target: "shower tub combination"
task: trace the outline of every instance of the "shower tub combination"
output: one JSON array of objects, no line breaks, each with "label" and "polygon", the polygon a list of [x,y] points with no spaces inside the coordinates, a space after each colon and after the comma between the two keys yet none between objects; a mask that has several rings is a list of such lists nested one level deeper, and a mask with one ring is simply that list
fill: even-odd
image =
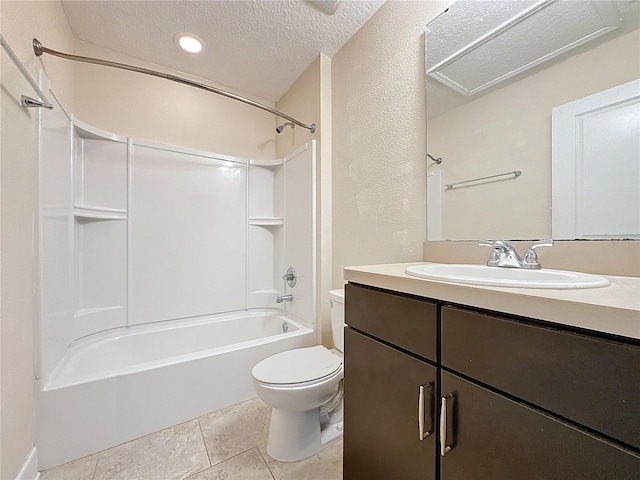
[{"label": "shower tub combination", "polygon": [[[316,344],[315,141],[311,141],[282,159],[270,160],[242,158],[116,135],[69,117],[53,96],[56,108],[42,112],[39,127],[38,264],[38,321],[36,325],[36,444],[39,470],[52,467],[255,397],[251,370],[256,363],[275,353]],[[276,310],[276,296],[289,293],[282,276],[287,266],[294,266],[299,278],[293,295],[296,300]]]},{"label": "shower tub combination", "polygon": [[202,415],[255,397],[251,373],[252,366],[266,357],[287,350],[316,344],[315,332],[286,316],[279,310],[246,311],[204,318],[157,323],[97,334],[78,341],[70,348],[45,385],[37,389],[40,415],[37,422],[39,466],[48,468],[131,440]]}]

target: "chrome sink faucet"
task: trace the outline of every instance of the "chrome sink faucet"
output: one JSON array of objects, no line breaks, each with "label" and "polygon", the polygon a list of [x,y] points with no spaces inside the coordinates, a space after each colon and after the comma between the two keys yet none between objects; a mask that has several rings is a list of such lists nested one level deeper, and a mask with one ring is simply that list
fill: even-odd
[{"label": "chrome sink faucet", "polygon": [[489,259],[487,263],[488,266],[531,269],[540,269],[541,265],[538,260],[537,254],[535,250],[540,247],[553,245],[553,240],[541,240],[530,245],[524,257],[520,257],[515,249],[508,242],[500,240],[488,240],[486,241],[480,241],[479,245],[484,246],[488,246],[492,248]]}]

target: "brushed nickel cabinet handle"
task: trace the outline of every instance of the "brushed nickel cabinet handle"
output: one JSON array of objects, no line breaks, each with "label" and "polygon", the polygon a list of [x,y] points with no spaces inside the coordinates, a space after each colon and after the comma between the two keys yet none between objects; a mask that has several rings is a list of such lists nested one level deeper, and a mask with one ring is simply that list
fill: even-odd
[{"label": "brushed nickel cabinet handle", "polygon": [[[428,389],[430,393],[432,388],[432,383],[428,383],[419,386],[418,415],[419,438],[420,442],[430,435],[431,435],[433,422],[431,416],[431,393],[425,396],[425,391]],[[426,410],[429,415],[430,420],[427,427],[425,432],[425,410]],[[425,408],[425,397],[427,396],[429,400],[429,407]]]},{"label": "brushed nickel cabinet handle", "polygon": [[447,445],[447,425],[448,421],[447,414],[447,399],[454,397],[452,393],[441,398],[440,425],[440,440],[441,456],[443,457],[453,448],[449,445]]}]

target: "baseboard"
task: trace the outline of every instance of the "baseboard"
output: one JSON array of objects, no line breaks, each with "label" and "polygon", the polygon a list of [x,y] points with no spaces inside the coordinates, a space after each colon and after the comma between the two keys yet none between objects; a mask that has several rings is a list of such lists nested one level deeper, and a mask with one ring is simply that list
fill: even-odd
[{"label": "baseboard", "polygon": [[17,475],[15,480],[39,480],[40,474],[38,470],[37,459],[37,451],[35,445],[30,451],[27,456],[20,470]]}]

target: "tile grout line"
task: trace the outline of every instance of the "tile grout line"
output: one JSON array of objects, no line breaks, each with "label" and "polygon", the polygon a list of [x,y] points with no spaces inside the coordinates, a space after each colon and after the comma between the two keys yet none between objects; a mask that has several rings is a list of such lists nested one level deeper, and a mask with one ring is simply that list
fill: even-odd
[{"label": "tile grout line", "polygon": [[265,458],[261,450],[258,445],[258,451],[263,460],[263,461],[267,467],[271,476],[273,480],[277,480],[275,479],[275,475]]},{"label": "tile grout line", "polygon": [[257,450],[269,472],[272,478],[275,480],[275,478],[261,452],[257,445],[249,448],[219,462],[214,464],[209,459],[210,466],[198,472],[195,472],[182,480],[187,480],[214,467],[220,466],[224,463],[234,458],[244,454],[255,448]]},{"label": "tile grout line", "polygon": [[234,458],[247,452],[254,448],[257,448],[260,455],[262,457],[265,464],[271,473],[268,465],[261,453],[259,447],[258,449],[259,443],[249,448],[230,457],[220,461],[214,464],[210,456],[207,444],[200,421],[202,417],[198,417],[196,419],[199,428],[209,463],[209,468],[213,467],[233,458]]},{"label": "tile grout line", "polygon": [[196,418],[201,436],[205,449],[205,450],[209,464],[209,468],[213,466],[211,458],[209,452],[206,440],[203,432],[201,422],[200,424],[200,419],[201,417]]},{"label": "tile grout line", "polygon": [[[207,458],[209,465],[201,470],[193,472],[186,477],[183,477],[182,480],[188,480],[208,470],[213,467],[206,442],[200,422],[200,417],[182,423],[185,424],[194,420],[197,422],[198,427],[204,447]],[[181,423],[177,425],[182,425]]]},{"label": "tile grout line", "polygon": [[216,463],[211,465],[213,468],[213,466],[217,466],[240,455],[242,455],[248,452],[254,448],[257,448],[257,446],[253,446],[243,451],[222,460]]},{"label": "tile grout line", "polygon": [[96,456],[96,459],[93,471],[92,480],[95,480],[97,472],[97,467],[101,454],[101,452],[98,452]]}]

